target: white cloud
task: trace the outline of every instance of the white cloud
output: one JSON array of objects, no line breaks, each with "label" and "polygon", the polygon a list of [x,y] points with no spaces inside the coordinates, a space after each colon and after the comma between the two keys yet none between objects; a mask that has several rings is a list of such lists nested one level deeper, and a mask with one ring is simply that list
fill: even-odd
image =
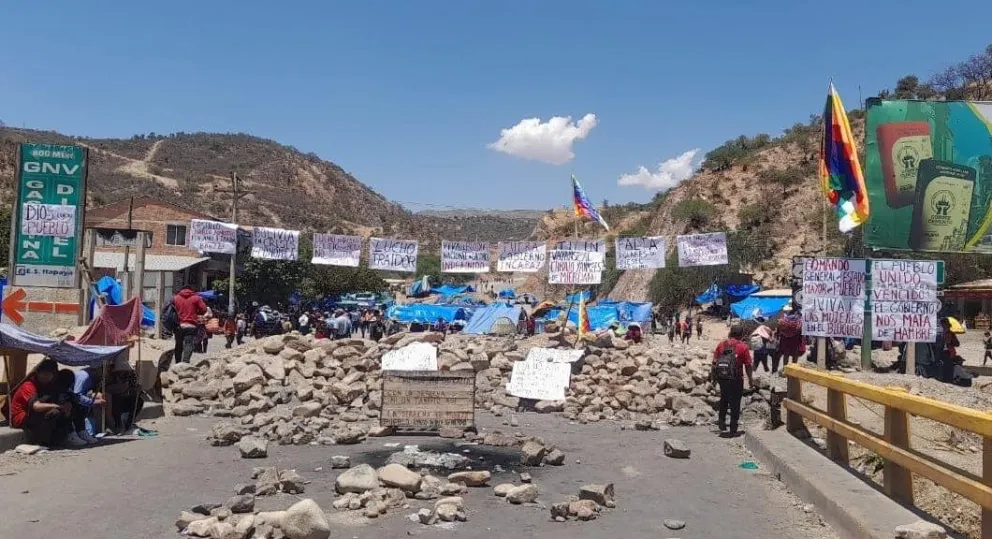
[{"label": "white cloud", "polygon": [[535,160],[557,165],[565,164],[574,158],[573,145],[576,141],[584,139],[598,123],[596,114],[588,113],[576,123],[571,122],[573,118],[556,116],[543,123],[539,118],[524,119],[512,127],[502,129],[499,140],[488,145],[490,149],[525,159]]},{"label": "white cloud", "polygon": [[619,186],[641,186],[649,190],[662,192],[673,188],[683,181],[691,177],[700,164],[697,155],[701,150],[697,148],[689,150],[676,157],[665,160],[658,165],[657,171],[652,172],[642,165],[635,174],[623,174],[618,181]]}]

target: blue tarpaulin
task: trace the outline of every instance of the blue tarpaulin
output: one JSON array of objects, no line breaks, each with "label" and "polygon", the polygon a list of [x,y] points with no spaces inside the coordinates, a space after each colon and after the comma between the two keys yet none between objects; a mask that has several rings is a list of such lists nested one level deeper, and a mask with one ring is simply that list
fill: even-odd
[{"label": "blue tarpaulin", "polygon": [[652,311],[653,303],[647,302],[613,301],[607,298],[598,302],[597,306],[610,306],[616,308],[618,312],[620,320],[624,322],[637,322],[641,323],[650,322],[652,315]]},{"label": "blue tarpaulin", "polygon": [[[105,295],[106,303],[112,305],[119,305],[123,303],[122,288],[120,284],[113,278],[109,276],[104,276],[94,285],[98,294]],[[155,313],[148,307],[142,304],[142,318],[141,325],[146,327],[155,325]],[[91,320],[95,315],[95,306],[96,302],[94,298],[89,305]]]},{"label": "blue tarpaulin", "polygon": [[785,296],[776,296],[762,297],[750,296],[740,301],[732,304],[731,303],[730,308],[734,316],[746,320],[753,320],[756,315],[766,318],[780,314],[785,305],[791,300],[791,297]]},{"label": "blue tarpaulin", "polygon": [[429,292],[446,296],[451,296],[459,294],[475,292],[474,287],[468,285],[458,286],[445,284],[440,286],[431,288]]},{"label": "blue tarpaulin", "polygon": [[450,305],[415,304],[391,305],[386,312],[387,317],[394,319],[402,323],[420,322],[421,323],[434,323],[441,317],[445,322],[450,323],[456,320],[464,320],[468,317],[465,307]]},{"label": "blue tarpaulin", "polygon": [[425,278],[414,281],[407,289],[407,296],[412,297],[422,297],[428,295],[430,291],[426,276]]},{"label": "blue tarpaulin", "polygon": [[739,298],[743,298],[760,291],[760,286],[752,284],[742,285],[728,285],[724,287],[714,284],[694,299],[699,304],[713,303],[718,299],[725,295],[730,296],[731,303]]},{"label": "blue tarpaulin", "polygon": [[89,366],[98,365],[125,350],[126,346],[100,346],[76,344],[72,342],[36,335],[14,325],[4,323],[0,325],[0,347],[23,350],[44,355],[50,357],[63,365],[76,366]]},{"label": "blue tarpaulin", "polygon": [[499,298],[512,299],[516,298],[515,289],[502,289],[498,294]]},{"label": "blue tarpaulin", "polygon": [[492,325],[500,318],[509,318],[515,325],[518,321],[521,314],[521,307],[517,305],[511,305],[504,303],[499,303],[486,307],[480,308],[475,311],[465,327],[462,331],[467,334],[487,334],[491,332]]},{"label": "blue tarpaulin", "polygon": [[582,295],[587,303],[591,301],[592,297],[592,290],[583,290],[585,291],[575,293],[570,295],[566,296],[565,301],[567,303],[571,303],[578,304],[580,300],[580,294]]},{"label": "blue tarpaulin", "polygon": [[696,303],[700,304],[700,305],[714,302],[723,294],[721,289],[718,285],[714,284],[701,294],[695,298]]},{"label": "blue tarpaulin", "polygon": [[[610,305],[602,306],[599,305],[595,306],[587,307],[591,331],[598,331],[609,327],[609,325],[615,321],[620,321],[619,311],[616,306]],[[578,325],[578,309],[573,307],[568,316],[568,321]]]},{"label": "blue tarpaulin", "polygon": [[760,286],[752,284],[748,284],[746,285],[728,285],[726,288],[726,294],[735,298],[743,298],[760,291]]}]

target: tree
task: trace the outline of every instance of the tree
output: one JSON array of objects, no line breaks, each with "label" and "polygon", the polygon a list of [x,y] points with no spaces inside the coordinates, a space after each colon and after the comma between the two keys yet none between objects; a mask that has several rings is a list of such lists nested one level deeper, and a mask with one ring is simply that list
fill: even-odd
[{"label": "tree", "polygon": [[9,205],[0,205],[0,245],[5,246],[4,248],[0,248],[0,267],[9,268],[10,261],[9,258],[9,249],[5,248],[10,244],[12,210]]},{"label": "tree", "polygon": [[692,229],[701,229],[709,223],[715,212],[713,205],[704,200],[692,199],[688,199],[680,202],[673,208],[672,213],[673,218],[680,221],[687,221]]}]

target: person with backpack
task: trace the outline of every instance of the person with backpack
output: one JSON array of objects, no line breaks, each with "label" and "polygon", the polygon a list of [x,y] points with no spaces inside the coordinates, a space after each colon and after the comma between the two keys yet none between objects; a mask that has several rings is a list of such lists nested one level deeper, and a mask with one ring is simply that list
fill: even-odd
[{"label": "person with backpack", "polygon": [[[738,432],[738,426],[744,389],[743,379],[746,373],[750,387],[754,387],[752,360],[748,344],[744,342],[744,328],[740,325],[735,323],[731,328],[727,339],[718,344],[714,352],[711,374],[711,381],[718,383],[720,390],[720,396],[718,416],[718,425],[721,432],[726,432],[730,436],[736,436]],[[728,432],[727,418],[728,412],[730,417],[729,430]]]},{"label": "person with backpack", "polygon": [[196,343],[196,339],[199,328],[203,323],[204,318],[213,315],[202,298],[194,291],[192,287],[187,285],[180,290],[174,297],[172,302],[176,315],[178,326],[174,332],[176,342],[174,350],[174,357],[176,362],[189,363]]}]

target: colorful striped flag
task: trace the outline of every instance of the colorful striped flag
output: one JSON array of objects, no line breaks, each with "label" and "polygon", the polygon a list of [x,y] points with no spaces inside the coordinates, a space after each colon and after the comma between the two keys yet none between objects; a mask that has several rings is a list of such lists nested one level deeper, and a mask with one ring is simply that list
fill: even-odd
[{"label": "colorful striped flag", "polygon": [[585,194],[581,186],[573,174],[571,177],[573,188],[573,202],[575,215],[589,220],[593,220],[598,221],[608,231],[609,227],[603,218],[596,209]]},{"label": "colorful striped flag", "polygon": [[585,295],[580,293],[580,297],[578,311],[578,325],[577,323],[578,338],[581,339],[591,331],[589,318],[585,300]]},{"label": "colorful striped flag", "polygon": [[835,206],[838,215],[840,232],[848,232],[865,223],[869,216],[869,204],[863,172],[858,159],[857,150],[846,111],[839,96],[831,81],[824,112],[819,170],[821,187],[830,202]]}]

